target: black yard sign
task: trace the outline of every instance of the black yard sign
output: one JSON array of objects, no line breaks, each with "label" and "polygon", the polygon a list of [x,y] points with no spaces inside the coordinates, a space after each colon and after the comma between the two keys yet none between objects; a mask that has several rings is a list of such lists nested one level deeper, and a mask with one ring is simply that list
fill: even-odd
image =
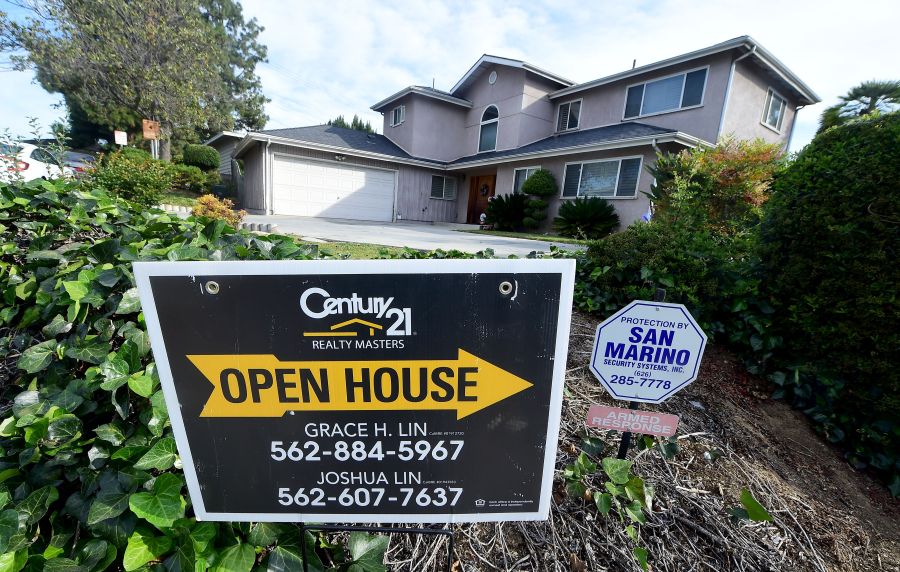
[{"label": "black yard sign", "polygon": [[562,260],[424,260],[420,261],[343,261],[135,263],[134,268],[173,427],[197,518],[211,520],[342,522],[451,522],[544,519],[548,516],[560,413],[575,263]]}]

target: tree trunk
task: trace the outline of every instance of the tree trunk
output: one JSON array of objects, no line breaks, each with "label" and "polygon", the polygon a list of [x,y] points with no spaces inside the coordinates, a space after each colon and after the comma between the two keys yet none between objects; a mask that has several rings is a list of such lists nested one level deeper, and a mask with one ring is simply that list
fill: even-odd
[{"label": "tree trunk", "polygon": [[171,162],[172,157],[171,150],[171,134],[172,130],[168,124],[161,123],[160,129],[159,150],[159,159],[164,161]]}]

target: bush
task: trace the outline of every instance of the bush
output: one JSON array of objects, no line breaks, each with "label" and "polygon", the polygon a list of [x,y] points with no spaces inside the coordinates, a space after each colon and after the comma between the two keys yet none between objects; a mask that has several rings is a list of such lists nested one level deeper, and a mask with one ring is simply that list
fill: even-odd
[{"label": "bush", "polygon": [[218,169],[220,160],[218,151],[213,147],[205,145],[189,144],[184,147],[182,154],[182,160],[184,164],[197,167],[205,171],[209,170]]},{"label": "bush", "polygon": [[235,211],[233,202],[227,198],[221,200],[210,194],[200,196],[193,208],[191,215],[213,219],[222,220],[236,228],[246,214],[244,210],[239,211]]},{"label": "bush", "polygon": [[522,227],[526,209],[527,196],[523,194],[515,193],[514,194],[498,195],[491,198],[486,209],[486,222],[493,225],[497,230],[507,230],[514,231],[518,230]]},{"label": "bush", "polygon": [[91,172],[88,178],[91,185],[104,189],[108,192],[147,206],[153,206],[159,203],[162,194],[172,187],[175,175],[169,164],[149,158],[133,151],[118,151],[104,157]]},{"label": "bush", "polygon": [[565,201],[560,207],[558,215],[554,220],[554,226],[560,235],[584,239],[598,239],[608,235],[619,225],[619,218],[613,206],[607,201],[598,197],[592,197]]},{"label": "bush", "polygon": [[200,194],[209,189],[208,175],[197,167],[187,165],[173,164],[171,166],[173,174],[173,188],[184,191]]},{"label": "bush", "polygon": [[124,146],[119,149],[115,149],[110,152],[107,157],[117,153],[134,161],[149,161],[153,159],[150,153],[142,149],[135,147]]},{"label": "bush", "polygon": [[558,193],[558,187],[555,178],[551,172],[545,169],[539,169],[526,179],[522,186],[522,193],[531,197],[527,202],[523,225],[530,229],[537,229],[546,218],[546,209],[548,205],[545,199]]},{"label": "bush", "polygon": [[873,418],[878,415],[890,420],[894,431],[893,455],[900,453],[900,377],[896,364],[900,363],[900,301],[897,296],[900,273],[900,114],[895,113],[834,128],[818,135],[775,180],[773,197],[767,206],[759,238],[764,284],[776,307],[789,358],[824,377],[843,380],[844,385],[835,403],[838,413],[864,412]]},{"label": "bush", "polygon": [[[308,258],[291,238],[284,236],[257,237],[231,229],[222,221],[185,220],[109,195],[98,187],[52,181],[38,185],[0,185],[0,290],[4,299],[0,312],[0,462],[3,468],[0,542],[6,570],[192,570],[214,561],[228,565],[236,547],[261,559],[261,569],[285,563],[277,558],[289,550],[295,555],[304,540],[313,554],[312,535],[301,536],[295,525],[199,522],[192,515],[174,445],[174,439],[130,266],[134,260],[251,260]],[[135,499],[151,496],[154,482],[168,485],[171,495],[140,505]],[[311,569],[323,569],[317,557],[311,557]],[[279,546],[267,557],[269,544]]]},{"label": "bush", "polygon": [[713,148],[683,151],[677,154],[658,154],[656,164],[649,169],[655,180],[649,195],[655,205],[654,219],[665,223],[708,228],[725,235],[743,232],[755,227],[761,219],[763,204],[769,199],[771,178],[783,165],[783,155],[780,146],[761,141],[726,140]]}]

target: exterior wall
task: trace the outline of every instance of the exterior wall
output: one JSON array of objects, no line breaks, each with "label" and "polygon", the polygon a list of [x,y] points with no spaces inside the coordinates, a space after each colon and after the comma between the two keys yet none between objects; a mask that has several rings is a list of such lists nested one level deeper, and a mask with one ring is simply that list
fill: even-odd
[{"label": "exterior wall", "polygon": [[[408,153],[412,154],[413,138],[415,130],[415,107],[418,99],[409,94],[398,100],[392,103],[383,113],[383,126],[382,133],[389,139]],[[400,105],[406,105],[404,122],[395,126],[391,126],[391,119],[393,110]]]},{"label": "exterior wall", "polygon": [[[733,77],[731,92],[723,123],[722,136],[731,135],[740,139],[751,139],[760,138],[770,143],[775,143],[786,147],[796,115],[796,101],[792,100],[785,89],[781,89],[760,72],[758,67],[744,59],[736,64]],[[788,100],[781,131],[780,133],[762,123],[767,94],[770,87]]]},{"label": "exterior wall", "polygon": [[[398,220],[410,220],[436,222],[453,222],[457,220],[457,204],[464,199],[462,177],[455,173],[448,173],[405,165],[399,165],[399,173],[396,211]],[[433,174],[457,177],[457,199],[453,200],[434,199],[430,197],[431,187],[431,179]]]},{"label": "exterior wall", "polygon": [[257,143],[244,154],[244,172],[243,191],[238,200],[241,207],[252,212],[265,213],[264,170],[264,144]]},{"label": "exterior wall", "polygon": [[556,121],[557,105],[549,100],[547,94],[558,89],[558,85],[531,73],[526,74],[522,103],[522,117],[519,128],[518,146],[523,146],[551,135],[555,131]]},{"label": "exterior wall", "polygon": [[[513,188],[514,174],[515,169],[519,168],[539,166],[550,171],[556,179],[560,195],[563,187],[566,164],[584,161],[641,156],[643,160],[635,198],[610,198],[606,199],[616,208],[622,229],[637,220],[648,210],[649,200],[642,192],[649,192],[652,181],[652,177],[647,169],[647,165],[655,162],[655,151],[649,146],[636,147],[597,152],[574,154],[548,158],[534,159],[513,162],[497,166],[497,195],[511,193]],[[557,216],[559,208],[563,202],[570,199],[563,199],[558,195],[548,200],[547,217],[541,228],[547,230],[551,228],[553,218]]]},{"label": "exterior wall", "polygon": [[616,124],[624,121],[624,112],[627,87],[631,85],[710,65],[702,105],[691,109],[668,112],[636,118],[628,121],[645,123],[660,127],[676,129],[710,142],[716,142],[732,56],[728,53],[721,53],[707,58],[696,60],[654,72],[650,72],[553,100],[555,106],[554,113],[558,111],[558,104],[577,99],[583,98],[579,129],[585,129]]},{"label": "exterior wall", "polygon": [[231,137],[224,137],[210,145],[218,150],[220,158],[218,172],[222,175],[229,178],[232,176],[231,163],[233,151],[239,141]]},{"label": "exterior wall", "polygon": [[[478,144],[482,114],[489,104],[497,106],[499,113],[499,121],[496,150],[515,149],[519,144],[519,131],[526,74],[525,70],[498,65],[483,71],[466,90],[458,95],[472,102],[474,107],[467,112],[464,122],[464,134],[458,157],[472,155],[478,153]],[[497,71],[497,81],[492,85],[487,81],[492,71]]]}]

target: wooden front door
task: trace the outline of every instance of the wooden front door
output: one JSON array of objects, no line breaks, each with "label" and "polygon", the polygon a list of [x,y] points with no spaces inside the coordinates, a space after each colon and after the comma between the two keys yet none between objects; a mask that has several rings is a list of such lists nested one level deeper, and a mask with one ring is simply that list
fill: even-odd
[{"label": "wooden front door", "polygon": [[466,222],[472,224],[478,224],[480,215],[485,212],[490,198],[494,196],[496,180],[496,174],[491,175],[473,176],[471,180],[468,204],[467,218]]}]

